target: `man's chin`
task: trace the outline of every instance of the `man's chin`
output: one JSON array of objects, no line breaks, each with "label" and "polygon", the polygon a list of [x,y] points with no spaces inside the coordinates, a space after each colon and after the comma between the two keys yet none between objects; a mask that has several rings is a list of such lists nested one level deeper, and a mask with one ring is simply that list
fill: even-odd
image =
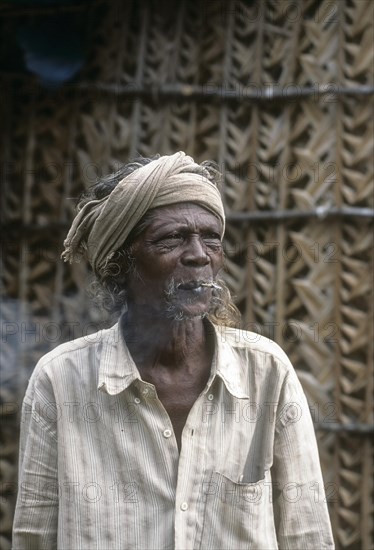
[{"label": "man's chin", "polygon": [[166,313],[168,318],[173,320],[179,322],[190,320],[203,319],[208,316],[210,308],[206,306],[205,307],[199,306],[196,304],[193,306],[186,306],[182,307],[179,305],[174,304],[170,304],[167,309]]}]

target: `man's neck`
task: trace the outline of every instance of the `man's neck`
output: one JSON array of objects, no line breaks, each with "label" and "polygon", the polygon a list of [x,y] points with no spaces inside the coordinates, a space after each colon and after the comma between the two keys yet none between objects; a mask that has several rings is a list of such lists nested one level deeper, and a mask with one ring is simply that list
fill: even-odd
[{"label": "man's neck", "polygon": [[201,358],[210,348],[203,319],[199,317],[181,320],[174,320],[152,314],[148,311],[129,310],[122,319],[121,327],[126,343],[133,358],[138,367],[154,367],[158,365],[162,365],[172,370],[177,369],[185,369],[188,365],[192,366],[197,356]]}]

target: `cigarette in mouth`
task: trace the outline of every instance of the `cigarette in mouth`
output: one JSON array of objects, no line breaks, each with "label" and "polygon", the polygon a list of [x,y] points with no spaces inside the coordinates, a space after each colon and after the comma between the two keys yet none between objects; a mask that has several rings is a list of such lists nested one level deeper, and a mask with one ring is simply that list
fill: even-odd
[{"label": "cigarette in mouth", "polygon": [[201,283],[200,286],[203,287],[210,287],[214,288],[218,290],[222,290],[222,288],[218,285],[217,284],[212,282],[213,283]]}]

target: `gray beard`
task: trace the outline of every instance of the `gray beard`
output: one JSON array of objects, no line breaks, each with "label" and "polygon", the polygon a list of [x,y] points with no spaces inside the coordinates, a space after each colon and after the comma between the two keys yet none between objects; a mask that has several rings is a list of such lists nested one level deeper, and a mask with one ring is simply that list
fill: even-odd
[{"label": "gray beard", "polygon": [[212,293],[212,298],[208,306],[208,310],[199,314],[191,315],[180,309],[173,299],[176,295],[177,290],[177,286],[174,279],[172,277],[165,292],[166,296],[166,310],[165,308],[166,317],[176,322],[181,322],[198,319],[203,319],[209,316],[209,314],[221,301],[219,297],[219,291],[215,288]]}]

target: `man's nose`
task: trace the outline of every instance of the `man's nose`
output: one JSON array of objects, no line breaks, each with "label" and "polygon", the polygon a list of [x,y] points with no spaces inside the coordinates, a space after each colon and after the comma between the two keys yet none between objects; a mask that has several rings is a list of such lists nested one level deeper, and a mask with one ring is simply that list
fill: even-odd
[{"label": "man's nose", "polygon": [[206,246],[199,236],[192,236],[186,244],[186,247],[183,253],[181,258],[182,262],[186,265],[207,265],[210,261],[206,251]]}]

